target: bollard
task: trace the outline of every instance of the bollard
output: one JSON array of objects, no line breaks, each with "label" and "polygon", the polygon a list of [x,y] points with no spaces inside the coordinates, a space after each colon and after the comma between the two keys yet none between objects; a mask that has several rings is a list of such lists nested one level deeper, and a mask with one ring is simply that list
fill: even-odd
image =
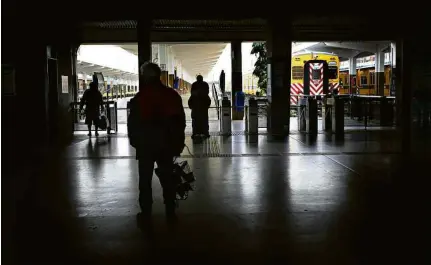
[{"label": "bollard", "polygon": [[332,129],[332,111],[334,103],[334,98],[330,97],[326,97],[323,99],[322,110],[322,130],[325,131],[331,131]]},{"label": "bollard", "polygon": [[334,105],[332,111],[332,131],[337,135],[335,136],[340,136],[344,135],[344,101],[340,98],[335,96],[334,101]]},{"label": "bollard", "polygon": [[299,98],[298,107],[298,121],[297,119],[298,125],[298,131],[306,132],[306,113],[307,98],[305,97],[301,97]]},{"label": "bollard", "polygon": [[246,126],[249,134],[257,134],[258,132],[258,106],[257,101],[253,98],[252,97],[249,101],[247,122]]},{"label": "bollard", "polygon": [[314,98],[309,97],[306,102],[307,103],[306,108],[306,132],[310,134],[317,134],[318,125],[317,114],[317,100]]},{"label": "bollard", "polygon": [[231,133],[231,105],[230,100],[226,97],[224,97],[222,101],[222,106],[221,125],[221,134],[224,135],[230,135]]}]

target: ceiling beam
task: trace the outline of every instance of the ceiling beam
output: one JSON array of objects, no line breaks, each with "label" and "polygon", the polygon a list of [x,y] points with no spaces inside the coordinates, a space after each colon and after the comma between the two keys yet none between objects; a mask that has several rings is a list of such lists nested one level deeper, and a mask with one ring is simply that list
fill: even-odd
[{"label": "ceiling beam", "polygon": [[[187,43],[194,42],[203,42],[207,43],[239,41],[264,41],[266,36],[264,30],[248,31],[217,31],[207,30],[205,31],[182,32],[180,31],[153,31],[151,34],[151,41],[160,43],[179,42],[183,42]],[[126,44],[129,43],[137,43],[137,29],[107,29],[84,27],[80,33],[79,40],[80,44],[86,44],[121,43]]]},{"label": "ceiling beam", "polygon": [[386,46],[379,44],[374,43],[358,42],[325,42],[325,46],[326,45],[330,47],[334,47],[346,49],[362,51],[370,52],[375,53],[380,49],[386,48]]}]

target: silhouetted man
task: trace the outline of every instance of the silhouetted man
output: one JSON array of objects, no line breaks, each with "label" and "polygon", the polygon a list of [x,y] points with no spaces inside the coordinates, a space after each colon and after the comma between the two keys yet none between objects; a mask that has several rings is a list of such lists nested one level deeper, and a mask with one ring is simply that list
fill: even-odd
[{"label": "silhouetted man", "polygon": [[222,70],[220,75],[219,82],[220,89],[223,95],[224,95],[225,91],[225,74],[224,70]]},{"label": "silhouetted man", "polygon": [[85,91],[81,99],[80,106],[80,110],[82,111],[84,105],[86,106],[85,111],[85,123],[87,124],[89,133],[88,132],[88,136],[91,136],[91,127],[93,123],[95,127],[95,135],[98,136],[98,126],[100,111],[101,108],[103,112],[103,99],[102,95],[98,89],[97,83],[91,82],[90,84],[90,88]]},{"label": "silhouetted man", "polygon": [[142,83],[140,85],[140,90],[130,102],[130,112],[128,120],[128,132],[131,145],[136,148],[136,153],[139,164],[139,202],[141,210],[137,217],[138,222],[141,226],[149,223],[151,214],[153,200],[151,186],[154,167],[154,162],[156,162],[159,170],[158,176],[163,189],[163,195],[168,222],[176,220],[175,210],[176,206],[176,188],[173,177],[173,158],[180,155],[184,148],[186,123],[184,110],[182,104],[182,100],[178,93],[171,88],[165,86],[160,82],[161,71],[157,64],[151,63],[146,63],[141,66]]},{"label": "silhouetted man", "polygon": [[197,81],[192,84],[191,95],[188,102],[189,108],[191,109],[192,123],[192,128],[193,130],[192,137],[194,140],[197,136],[202,135],[209,138],[208,112],[208,110],[211,104],[211,100],[209,96],[209,87],[208,83],[204,82],[202,75],[197,75]]}]

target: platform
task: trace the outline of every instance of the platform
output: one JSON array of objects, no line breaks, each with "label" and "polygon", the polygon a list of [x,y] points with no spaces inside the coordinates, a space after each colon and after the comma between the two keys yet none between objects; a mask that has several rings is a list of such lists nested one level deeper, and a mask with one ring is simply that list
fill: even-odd
[{"label": "platform", "polygon": [[427,195],[429,171],[423,171],[430,163],[430,142],[421,143],[423,154],[408,158],[400,154],[400,145],[393,132],[348,133],[343,141],[337,141],[332,137],[320,134],[314,139],[301,135],[291,135],[283,141],[273,141],[268,135],[258,135],[258,143],[249,143],[246,135],[236,135],[228,137],[213,136],[201,144],[195,144],[187,137],[191,155],[185,149],[182,158],[189,161],[197,177],[197,188],[186,201],[181,203],[178,212],[180,220],[175,230],[169,230],[165,222],[160,188],[156,177],[153,181],[154,195],[154,238],[144,237],[136,225],[135,215],[139,210],[137,202],[137,165],[134,149],[129,146],[127,137],[119,136],[78,139],[63,152],[56,152],[34,169],[36,175],[25,184],[20,183],[21,204],[26,202],[17,215],[19,228],[15,238],[25,255],[19,255],[19,259],[35,265],[38,261],[67,264],[292,264],[424,264],[426,247],[411,247],[427,240],[425,231],[430,227],[425,217],[429,200]]}]

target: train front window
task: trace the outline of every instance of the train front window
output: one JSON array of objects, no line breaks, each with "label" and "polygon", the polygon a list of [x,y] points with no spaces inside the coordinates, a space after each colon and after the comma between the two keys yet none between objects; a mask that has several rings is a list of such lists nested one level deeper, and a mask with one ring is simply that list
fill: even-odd
[{"label": "train front window", "polygon": [[329,79],[338,79],[338,67],[336,66],[328,66],[328,75]]},{"label": "train front window", "polygon": [[293,66],[292,69],[292,79],[297,80],[299,80],[303,79],[304,73],[304,68],[301,66]]},{"label": "train front window", "polygon": [[319,80],[321,77],[321,70],[319,69],[313,69],[312,72],[312,79],[315,80]]}]

